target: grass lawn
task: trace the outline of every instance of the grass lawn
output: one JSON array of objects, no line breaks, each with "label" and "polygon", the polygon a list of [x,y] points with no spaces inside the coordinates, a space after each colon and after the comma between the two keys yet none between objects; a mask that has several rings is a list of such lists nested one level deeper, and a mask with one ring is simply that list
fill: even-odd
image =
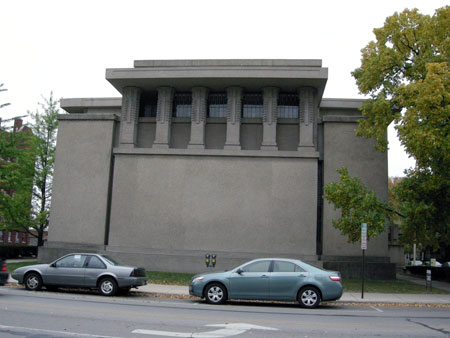
[{"label": "grass lawn", "polygon": [[[418,285],[408,281],[398,280],[365,280],[364,290],[365,292],[382,293],[398,293],[425,294],[429,293],[438,294],[449,294],[449,292],[435,288],[432,288],[432,292],[426,290],[425,286]],[[361,280],[349,280],[343,279],[344,290],[348,292],[361,292]]]},{"label": "grass lawn", "polygon": [[36,260],[35,262],[29,262],[11,263],[7,263],[7,270],[10,274],[11,273],[16,269],[25,266],[37,264]]},{"label": "grass lawn", "polygon": [[182,285],[189,285],[191,279],[194,274],[184,273],[157,272],[155,271],[147,271],[147,275],[149,283],[158,284]]}]

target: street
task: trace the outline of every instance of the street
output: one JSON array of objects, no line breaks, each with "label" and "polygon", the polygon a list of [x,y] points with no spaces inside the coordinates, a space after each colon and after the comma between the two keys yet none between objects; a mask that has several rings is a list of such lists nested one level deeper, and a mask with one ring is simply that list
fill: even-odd
[{"label": "street", "polygon": [[208,305],[201,301],[193,300],[148,297],[135,294],[131,296],[108,298],[89,293],[49,292],[30,292],[23,289],[3,287],[0,291],[0,337],[143,337],[208,337],[215,338],[232,336],[275,337],[371,337],[378,336],[393,337],[435,337],[450,336],[450,311],[446,308],[385,307],[367,306],[327,305],[314,310],[304,310],[293,304],[279,304],[240,302],[234,302],[221,306]]}]

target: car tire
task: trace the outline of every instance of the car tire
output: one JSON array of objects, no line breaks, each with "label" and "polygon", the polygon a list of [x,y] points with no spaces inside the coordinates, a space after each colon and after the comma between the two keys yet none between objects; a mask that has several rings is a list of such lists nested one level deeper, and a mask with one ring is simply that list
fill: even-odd
[{"label": "car tire", "polygon": [[227,299],[227,291],[224,285],[217,283],[213,283],[206,286],[204,295],[207,303],[212,304],[223,304]]},{"label": "car tire", "polygon": [[41,276],[37,273],[36,273],[33,272],[26,275],[24,281],[25,288],[28,290],[34,291],[38,291],[41,290],[42,286],[42,280]]},{"label": "car tire", "polygon": [[316,308],[319,304],[321,300],[321,298],[320,293],[318,289],[312,286],[308,286],[301,289],[298,294],[298,303],[299,301],[301,307],[306,308]]},{"label": "car tire", "polygon": [[117,293],[118,289],[117,283],[113,278],[109,277],[100,280],[98,286],[100,294],[104,296],[113,296]]}]

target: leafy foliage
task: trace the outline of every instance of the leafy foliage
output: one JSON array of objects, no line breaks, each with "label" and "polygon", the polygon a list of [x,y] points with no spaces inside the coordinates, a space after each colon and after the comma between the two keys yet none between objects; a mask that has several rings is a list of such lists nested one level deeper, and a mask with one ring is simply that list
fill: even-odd
[{"label": "leafy foliage", "polygon": [[390,217],[392,212],[390,204],[380,201],[376,196],[374,192],[366,188],[359,178],[350,176],[346,167],[341,168],[336,171],[340,174],[340,182],[336,183],[334,182],[327,184],[324,188],[324,195],[327,200],[334,204],[334,210],[341,209],[341,217],[333,221],[333,226],[341,231],[342,234],[348,236],[349,243],[358,242],[361,238],[361,223],[368,223],[367,233],[368,239],[376,236],[385,230],[385,225],[386,219]]},{"label": "leafy foliage", "polygon": [[34,169],[34,154],[35,152],[32,133],[28,129],[17,130],[14,128],[2,127],[0,131],[0,155],[1,159],[0,166],[0,185],[1,189],[0,198],[0,227],[8,229],[16,229],[18,228],[27,229],[32,225],[32,221],[30,217],[30,208]]},{"label": "leafy foliage", "polygon": [[417,242],[430,246],[437,247],[439,243],[450,245],[450,169],[450,109],[449,105],[450,67],[450,6],[437,9],[433,16],[419,14],[418,9],[410,10],[406,9],[387,18],[383,27],[374,30],[376,40],[369,43],[362,51],[362,64],[352,74],[355,78],[361,93],[366,94],[370,97],[363,105],[361,109],[365,119],[360,121],[357,135],[377,139],[377,149],[384,151],[388,148],[386,134],[387,127],[394,122],[401,143],[409,154],[416,160],[416,166],[406,172],[406,178],[399,183],[393,191],[396,195],[400,213],[406,216],[402,224],[403,240]]},{"label": "leafy foliage", "polygon": [[[30,128],[26,127],[19,130],[3,127],[0,132],[0,187],[3,193],[0,194],[0,227],[4,229],[17,230],[22,230],[38,238],[38,246],[43,245],[43,234],[48,225],[52,186],[52,181],[56,140],[58,102],[51,97],[39,106],[43,107],[43,112],[30,113],[33,122]],[[35,229],[35,234],[29,229]]]},{"label": "leafy foliage", "polygon": [[49,99],[45,99],[45,103],[39,103],[44,112],[29,113],[33,121],[31,127],[34,137],[35,161],[34,182],[32,203],[33,207],[33,228],[38,232],[38,245],[43,245],[42,238],[44,230],[48,227],[53,179],[54,162],[55,158],[56,138],[58,123],[57,116],[59,112],[58,105],[58,101],[54,99],[51,92]]}]

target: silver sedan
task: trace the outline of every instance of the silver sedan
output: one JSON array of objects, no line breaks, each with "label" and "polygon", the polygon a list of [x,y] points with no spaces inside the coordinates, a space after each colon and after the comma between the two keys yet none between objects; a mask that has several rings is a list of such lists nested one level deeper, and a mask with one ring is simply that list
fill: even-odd
[{"label": "silver sedan", "polygon": [[16,279],[19,284],[24,284],[28,290],[39,290],[44,286],[48,289],[53,289],[59,287],[78,287],[94,289],[98,289],[101,294],[105,296],[113,296],[119,291],[128,291],[132,288],[148,284],[145,269],[134,267],[122,266],[114,260],[106,255],[86,253],[73,253],[62,257],[49,264],[44,264],[32,265],[16,269],[12,274],[12,278]]}]

